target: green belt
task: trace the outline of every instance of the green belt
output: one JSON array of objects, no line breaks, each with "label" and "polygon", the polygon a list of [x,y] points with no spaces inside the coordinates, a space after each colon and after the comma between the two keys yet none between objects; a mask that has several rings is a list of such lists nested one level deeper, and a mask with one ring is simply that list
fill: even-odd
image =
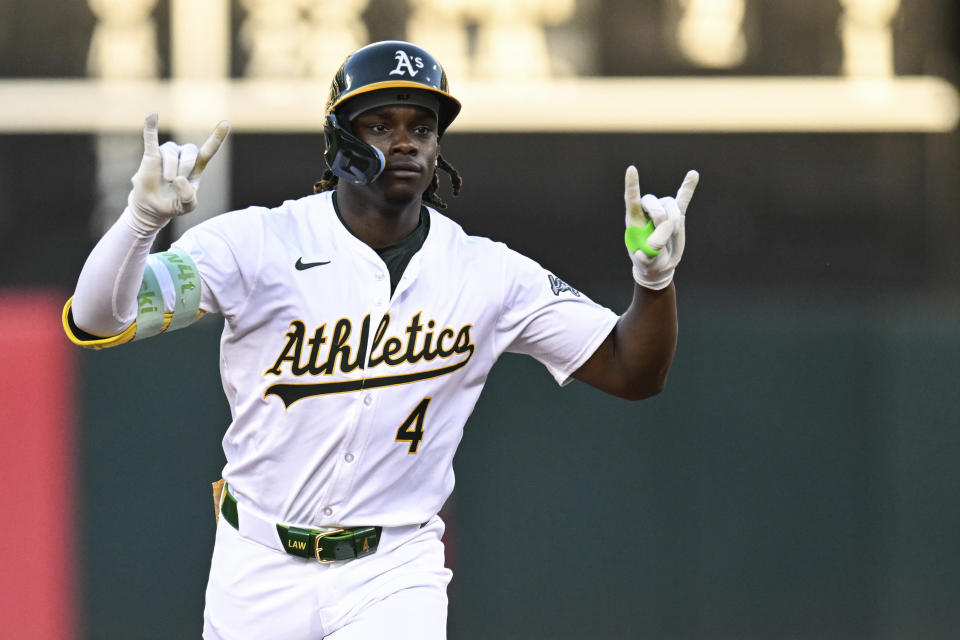
[{"label": "green belt", "polygon": [[[348,528],[328,531],[289,526],[277,523],[276,527],[284,549],[288,554],[314,559],[321,563],[328,563],[359,558],[373,554],[377,550],[382,530],[380,526]],[[222,517],[239,531],[239,517],[236,498],[229,492],[229,488],[225,485],[223,498],[220,510]]]}]

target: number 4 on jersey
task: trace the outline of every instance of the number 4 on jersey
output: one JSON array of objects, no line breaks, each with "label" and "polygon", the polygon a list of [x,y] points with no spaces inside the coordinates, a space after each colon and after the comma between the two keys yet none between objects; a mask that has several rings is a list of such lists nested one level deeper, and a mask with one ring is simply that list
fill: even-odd
[{"label": "number 4 on jersey", "polygon": [[427,397],[422,400],[399,427],[396,437],[396,442],[409,442],[408,454],[416,454],[418,451],[419,444],[423,437],[423,425],[427,408],[432,398]]}]

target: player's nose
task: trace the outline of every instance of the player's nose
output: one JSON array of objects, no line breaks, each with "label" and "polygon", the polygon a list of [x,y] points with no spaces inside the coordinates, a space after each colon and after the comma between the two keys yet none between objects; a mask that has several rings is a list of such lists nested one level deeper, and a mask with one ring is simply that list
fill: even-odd
[{"label": "player's nose", "polygon": [[391,141],[391,152],[396,153],[411,154],[415,154],[418,150],[417,146],[412,136],[402,127],[397,127]]}]

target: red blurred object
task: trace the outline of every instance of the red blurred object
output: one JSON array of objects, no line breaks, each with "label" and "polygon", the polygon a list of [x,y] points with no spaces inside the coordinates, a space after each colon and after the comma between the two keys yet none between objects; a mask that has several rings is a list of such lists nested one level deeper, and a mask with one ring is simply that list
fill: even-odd
[{"label": "red blurred object", "polygon": [[67,640],[77,637],[75,561],[76,542],[74,475],[74,387],[73,348],[60,328],[60,313],[64,300],[59,293],[0,289],[0,495],[0,546],[3,568],[0,572],[0,636],[7,638]]}]

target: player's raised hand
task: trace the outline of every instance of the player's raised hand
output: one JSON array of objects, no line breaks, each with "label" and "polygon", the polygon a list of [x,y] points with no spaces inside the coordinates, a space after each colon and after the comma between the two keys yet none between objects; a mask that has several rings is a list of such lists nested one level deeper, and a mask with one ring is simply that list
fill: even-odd
[{"label": "player's raised hand", "polygon": [[633,264],[633,273],[635,281],[642,286],[656,290],[666,288],[673,279],[674,271],[681,258],[685,243],[685,214],[699,180],[699,173],[692,170],[687,173],[675,197],[658,198],[650,193],[641,197],[637,169],[631,165],[625,174],[625,192],[626,220],[625,242]]},{"label": "player's raised hand", "polygon": [[212,157],[219,149],[230,130],[229,122],[221,121],[199,149],[193,144],[179,145],[171,141],[159,146],[158,137],[158,114],[152,113],[145,118],[143,131],[144,151],[140,167],[131,180],[133,187],[128,198],[128,207],[137,226],[146,233],[161,228],[172,218],[193,211],[196,207],[200,176]]}]

